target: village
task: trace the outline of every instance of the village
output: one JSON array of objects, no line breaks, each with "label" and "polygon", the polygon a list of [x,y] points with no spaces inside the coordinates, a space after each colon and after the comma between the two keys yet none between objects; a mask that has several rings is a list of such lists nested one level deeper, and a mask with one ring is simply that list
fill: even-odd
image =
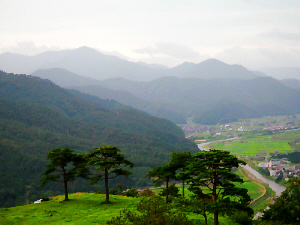
[{"label": "village", "polygon": [[277,178],[277,176],[278,178],[281,174],[283,179],[288,180],[289,178],[296,177],[300,177],[300,164],[298,164],[291,166],[290,163],[291,163],[287,158],[283,158],[281,159],[272,159],[266,162],[260,162],[259,161],[258,166],[264,169],[269,171],[270,176]]},{"label": "village", "polygon": [[198,136],[201,140],[200,136],[204,136],[201,138],[206,139],[208,135],[211,138],[215,138],[219,136],[223,136],[229,138],[237,136],[241,136],[244,132],[257,131],[261,131],[278,132],[292,129],[296,129],[300,124],[300,120],[295,116],[284,116],[280,117],[268,116],[265,117],[259,121],[255,121],[245,120],[233,123],[225,124],[211,125],[189,124],[177,124],[184,132],[187,138],[190,138],[194,136],[196,137]]},{"label": "village", "polygon": [[[286,131],[299,129],[299,124],[300,120],[295,116],[288,116],[276,117],[268,116],[256,121],[245,120],[234,123],[224,124],[220,124],[213,126],[202,125],[196,124],[189,124],[179,125],[186,135],[187,139],[195,136],[195,141],[203,142],[223,139],[236,137],[241,138],[249,132],[261,132],[264,134],[268,134],[272,135],[281,132],[286,132]],[[257,162],[260,168],[264,169],[264,175],[268,175],[275,178],[279,181],[283,179],[287,180],[293,177],[300,177],[300,164],[295,164],[290,162],[288,158],[283,158],[279,159],[275,157],[280,153],[276,150],[272,153],[265,157],[261,155],[265,153],[265,151],[260,152],[250,159]],[[273,156],[270,160],[270,155]],[[242,154],[241,156],[246,157]]]}]

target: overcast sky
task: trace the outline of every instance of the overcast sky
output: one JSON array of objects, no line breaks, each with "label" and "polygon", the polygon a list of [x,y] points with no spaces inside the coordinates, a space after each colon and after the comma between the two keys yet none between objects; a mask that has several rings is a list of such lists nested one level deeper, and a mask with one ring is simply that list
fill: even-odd
[{"label": "overcast sky", "polygon": [[87,46],[109,54],[114,54],[131,61],[139,61],[162,64],[172,67],[185,62],[193,62],[198,63],[209,58],[215,58],[230,64],[241,64],[250,69],[258,69],[266,66],[281,67],[285,66],[294,67],[300,67],[300,1],[296,0],[206,0],[200,1],[180,0],[85,0],[0,0],[0,53],[11,52],[32,55],[48,50],[73,49],[83,46]]}]

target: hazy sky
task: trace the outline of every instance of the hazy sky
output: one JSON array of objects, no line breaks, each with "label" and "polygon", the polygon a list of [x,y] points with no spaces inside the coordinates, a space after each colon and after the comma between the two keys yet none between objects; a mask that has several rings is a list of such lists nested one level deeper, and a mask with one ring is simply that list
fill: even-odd
[{"label": "hazy sky", "polygon": [[276,67],[287,66],[300,67],[300,1],[296,0],[205,0],[201,1],[181,0],[86,0],[0,0],[0,53],[13,52],[32,55],[48,50],[55,50],[85,46],[97,49],[103,52],[118,55],[129,60],[163,64],[171,67],[187,61],[198,63],[209,58],[215,58],[230,64],[241,64],[250,69],[258,69],[265,66],[272,66]]}]

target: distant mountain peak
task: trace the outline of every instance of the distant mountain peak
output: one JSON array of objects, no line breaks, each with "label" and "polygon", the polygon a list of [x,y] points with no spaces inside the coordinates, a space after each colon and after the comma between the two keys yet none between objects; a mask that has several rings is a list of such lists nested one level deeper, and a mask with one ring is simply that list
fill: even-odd
[{"label": "distant mountain peak", "polygon": [[72,51],[90,52],[100,52],[92,48],[86,46],[82,46],[82,47],[77,48]]},{"label": "distant mountain peak", "polygon": [[214,58],[210,58],[210,59],[205,60],[198,64],[208,64],[208,65],[212,64],[216,64],[229,65],[219,60]]},{"label": "distant mountain peak", "polygon": [[223,62],[217,59],[211,58],[197,64],[193,63],[189,63],[187,62],[180,65],[176,67],[172,68],[172,72],[168,75],[173,76],[188,78],[187,77],[191,78],[210,79],[233,79],[231,78],[240,79],[253,79],[259,76],[248,70],[244,67],[240,65],[230,65]]}]

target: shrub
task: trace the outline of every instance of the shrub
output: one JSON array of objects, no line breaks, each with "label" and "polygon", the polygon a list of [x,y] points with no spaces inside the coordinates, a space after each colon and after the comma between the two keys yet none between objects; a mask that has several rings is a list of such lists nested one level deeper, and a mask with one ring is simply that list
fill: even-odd
[{"label": "shrub", "polygon": [[140,191],[140,196],[146,196],[144,197],[150,196],[154,196],[155,194],[153,191],[148,188],[145,188],[141,193]]},{"label": "shrub", "polygon": [[[169,196],[178,197],[182,196],[180,195],[182,194],[178,194],[179,190],[179,188],[175,186],[175,183],[174,183],[170,185],[168,189],[169,191]],[[167,189],[165,188],[158,194],[161,196],[166,196]]]},{"label": "shrub", "polygon": [[96,194],[103,194],[100,189],[97,189],[95,193]]},{"label": "shrub", "polygon": [[109,194],[116,195],[123,195],[123,190],[126,189],[126,186],[122,186],[124,185],[118,183],[116,186],[118,189],[119,187],[119,190],[115,189],[109,189]]},{"label": "shrub", "polygon": [[193,221],[188,219],[184,213],[174,211],[160,196],[152,196],[148,198],[143,198],[137,205],[137,210],[141,213],[138,215],[127,209],[123,209],[120,214],[120,216],[115,217],[108,221],[107,220],[107,224],[112,225],[128,224],[135,225],[148,225],[152,224],[175,225],[192,225]]},{"label": "shrub", "polygon": [[139,193],[136,188],[132,188],[128,190],[123,193],[123,195],[127,196],[128,197],[138,197],[139,195]]},{"label": "shrub", "polygon": [[119,195],[123,193],[119,191],[119,190],[111,188],[110,190],[109,188],[109,194],[114,195]]},{"label": "shrub", "polygon": [[41,198],[42,200],[42,202],[47,201],[51,200],[50,199],[47,195],[43,195]]},{"label": "shrub", "polygon": [[251,225],[253,224],[252,220],[249,216],[247,212],[246,212],[241,211],[237,212],[231,216],[232,221],[234,221],[236,223],[244,225]]}]

